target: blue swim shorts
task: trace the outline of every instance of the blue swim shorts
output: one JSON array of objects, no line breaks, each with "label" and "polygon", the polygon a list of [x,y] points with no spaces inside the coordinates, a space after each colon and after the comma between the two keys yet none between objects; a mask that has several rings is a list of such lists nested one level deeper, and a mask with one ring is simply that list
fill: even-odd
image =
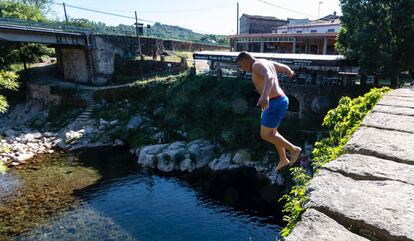
[{"label": "blue swim shorts", "polygon": [[262,125],[269,128],[275,128],[279,127],[280,124],[285,115],[288,108],[289,100],[287,96],[284,95],[282,96],[275,97],[269,100],[269,108],[262,112],[261,117],[261,125]]}]

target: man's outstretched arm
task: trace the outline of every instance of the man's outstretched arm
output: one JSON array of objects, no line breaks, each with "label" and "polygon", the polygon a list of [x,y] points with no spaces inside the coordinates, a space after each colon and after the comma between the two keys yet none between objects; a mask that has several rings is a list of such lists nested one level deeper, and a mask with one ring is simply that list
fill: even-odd
[{"label": "man's outstretched arm", "polygon": [[286,74],[289,76],[287,77],[292,77],[294,75],[294,71],[293,71],[286,65],[281,63],[275,62],[273,61],[274,66],[277,72],[281,72]]}]

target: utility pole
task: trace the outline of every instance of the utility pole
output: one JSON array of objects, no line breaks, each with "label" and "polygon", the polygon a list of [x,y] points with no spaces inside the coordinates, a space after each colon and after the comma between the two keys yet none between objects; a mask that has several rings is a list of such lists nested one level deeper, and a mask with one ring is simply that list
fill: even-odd
[{"label": "utility pole", "polygon": [[239,33],[239,2],[237,2],[237,24],[236,35],[240,34]]},{"label": "utility pole", "polygon": [[318,21],[320,17],[320,7],[323,2],[321,1],[319,1],[318,14]]},{"label": "utility pole", "polygon": [[65,15],[66,24],[68,24],[68,19],[66,9],[65,3],[63,2],[64,13]]},{"label": "utility pole", "polygon": [[136,33],[138,41],[138,50],[140,56],[141,54],[141,46],[139,34],[139,28],[137,15],[137,11],[135,11],[135,18],[136,22],[135,23],[136,29]]}]

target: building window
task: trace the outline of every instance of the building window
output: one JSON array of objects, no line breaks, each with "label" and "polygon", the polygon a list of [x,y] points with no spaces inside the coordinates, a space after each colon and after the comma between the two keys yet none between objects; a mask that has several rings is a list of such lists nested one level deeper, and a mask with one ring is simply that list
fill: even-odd
[{"label": "building window", "polygon": [[302,33],[302,31],[296,31],[296,33]]},{"label": "building window", "polygon": [[287,31],[282,31],[282,33],[287,33]]},{"label": "building window", "polygon": [[335,32],[335,29],[328,29],[327,33],[328,32]]},{"label": "building window", "polygon": [[311,33],[316,33],[318,31],[316,30],[311,30]]}]

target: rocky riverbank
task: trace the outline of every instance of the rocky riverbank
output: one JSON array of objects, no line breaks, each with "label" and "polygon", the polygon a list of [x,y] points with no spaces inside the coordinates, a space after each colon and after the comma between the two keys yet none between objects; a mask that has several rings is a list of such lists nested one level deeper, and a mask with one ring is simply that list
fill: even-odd
[{"label": "rocky riverbank", "polygon": [[[210,141],[201,139],[189,142],[179,141],[162,145],[163,133],[153,126],[149,118],[140,114],[135,115],[125,124],[116,119],[110,120],[95,120],[91,118],[87,120],[75,121],[58,131],[48,131],[48,111],[46,107],[30,102],[12,107],[9,112],[1,118],[0,133],[5,137],[0,140],[3,151],[0,155],[0,160],[8,166],[17,166],[25,163],[37,154],[46,153],[52,153],[56,150],[72,151],[83,148],[90,148],[102,146],[110,146],[125,145],[124,141],[110,137],[110,131],[117,128],[128,130],[140,130],[150,136],[158,144],[144,146],[140,148],[130,150],[135,153],[139,164],[165,172],[179,171],[184,172],[192,172],[197,169],[207,166],[214,171],[244,167],[250,167],[265,174],[273,182],[283,186],[284,180],[283,175],[278,175],[274,169],[274,162],[264,161],[259,162],[252,160],[249,150],[243,149],[230,153],[224,153],[220,146],[213,145]],[[100,103],[98,107],[104,107],[106,103]],[[187,133],[179,133],[185,137]]]},{"label": "rocky riverbank", "polygon": [[46,153],[52,153],[58,148],[64,150],[72,150],[81,148],[111,145],[122,145],[123,143],[118,140],[114,141],[105,134],[104,129],[99,129],[100,125],[94,120],[90,120],[86,122],[73,122],[58,131],[50,131],[51,124],[48,120],[48,108],[31,102],[23,104],[19,104],[13,107],[5,114],[0,119],[0,133],[3,137],[0,141],[0,147],[2,151],[0,154],[0,161],[4,162],[7,166],[17,166],[25,163],[37,154]]}]

